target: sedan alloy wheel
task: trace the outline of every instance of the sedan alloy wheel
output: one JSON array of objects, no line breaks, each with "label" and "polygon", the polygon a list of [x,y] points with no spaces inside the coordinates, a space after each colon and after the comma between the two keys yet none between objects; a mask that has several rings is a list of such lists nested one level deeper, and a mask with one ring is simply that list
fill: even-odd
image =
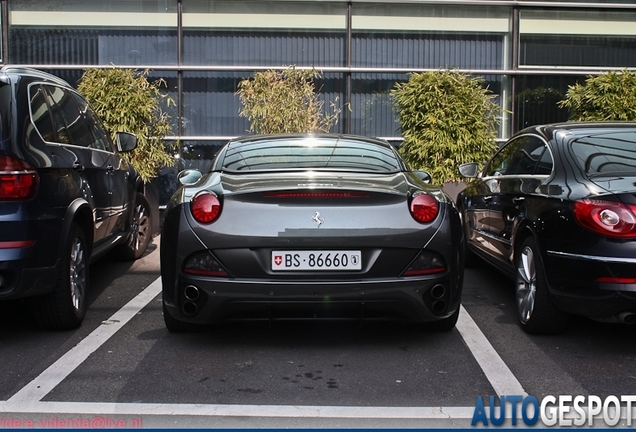
[{"label": "sedan alloy wheel", "polygon": [[516,298],[518,319],[525,332],[532,334],[553,334],[560,333],[566,327],[569,316],[557,308],[551,299],[547,282],[536,242],[533,237],[528,237],[522,244],[516,257]]},{"label": "sedan alloy wheel", "polygon": [[534,253],[531,247],[525,246],[521,251],[517,266],[516,291],[516,299],[520,321],[525,324],[531,317],[534,310],[536,290],[536,273]]}]

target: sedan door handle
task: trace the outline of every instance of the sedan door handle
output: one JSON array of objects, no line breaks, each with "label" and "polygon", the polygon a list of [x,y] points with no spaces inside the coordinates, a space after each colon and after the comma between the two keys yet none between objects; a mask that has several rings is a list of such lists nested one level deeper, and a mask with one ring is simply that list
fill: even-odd
[{"label": "sedan door handle", "polygon": [[84,165],[83,165],[79,163],[73,163],[72,168],[78,171],[83,171],[85,169]]},{"label": "sedan door handle", "polygon": [[524,202],[525,201],[525,197],[514,197],[512,201],[516,204],[520,204]]},{"label": "sedan door handle", "polygon": [[484,196],[483,199],[486,203],[487,202],[491,201],[493,197],[491,196]]}]

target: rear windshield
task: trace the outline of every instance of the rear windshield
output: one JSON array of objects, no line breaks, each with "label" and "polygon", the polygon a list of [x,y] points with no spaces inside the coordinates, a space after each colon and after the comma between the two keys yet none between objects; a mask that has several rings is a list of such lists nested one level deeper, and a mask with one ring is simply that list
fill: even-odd
[{"label": "rear windshield", "polygon": [[342,138],[300,137],[301,138],[278,139],[269,140],[265,139],[248,142],[229,143],[222,165],[223,171],[236,172],[247,172],[293,170],[335,170],[390,173],[400,171],[401,165],[396,154],[390,147],[363,141]]},{"label": "rear windshield", "polygon": [[571,147],[577,161],[580,166],[588,176],[636,175],[636,131],[618,131],[610,133],[601,133],[588,136],[577,139],[572,142]]}]

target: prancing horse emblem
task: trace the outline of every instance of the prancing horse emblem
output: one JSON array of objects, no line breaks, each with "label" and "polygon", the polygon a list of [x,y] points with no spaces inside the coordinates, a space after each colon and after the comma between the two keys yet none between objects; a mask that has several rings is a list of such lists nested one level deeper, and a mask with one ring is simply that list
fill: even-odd
[{"label": "prancing horse emblem", "polygon": [[315,223],[318,228],[320,228],[320,227],[324,221],[324,219],[317,210],[311,218],[311,220]]}]

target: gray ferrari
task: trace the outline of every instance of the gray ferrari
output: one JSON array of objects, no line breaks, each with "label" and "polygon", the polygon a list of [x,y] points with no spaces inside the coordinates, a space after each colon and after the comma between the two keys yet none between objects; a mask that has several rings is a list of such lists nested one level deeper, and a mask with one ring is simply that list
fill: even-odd
[{"label": "gray ferrari", "polygon": [[451,330],[457,322],[463,279],[463,233],[458,212],[452,200],[442,189],[430,184],[430,176],[426,172],[410,170],[392,145],[385,140],[349,135],[322,134],[288,135],[250,136],[232,140],[218,152],[207,173],[187,169],[179,174],[180,188],[172,197],[165,212],[160,248],[164,321],[169,331],[188,331],[223,321],[242,320],[312,319],[403,320],[435,330]]}]

